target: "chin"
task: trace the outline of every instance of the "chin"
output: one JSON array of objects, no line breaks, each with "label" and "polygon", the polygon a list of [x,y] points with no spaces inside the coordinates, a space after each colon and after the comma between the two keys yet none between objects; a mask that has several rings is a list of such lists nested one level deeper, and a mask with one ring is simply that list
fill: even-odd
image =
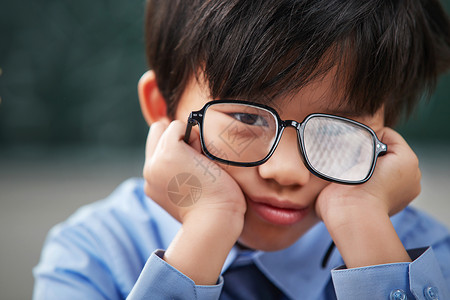
[{"label": "chin", "polygon": [[269,243],[265,241],[247,241],[243,238],[239,238],[239,243],[248,248],[256,250],[267,251],[265,252],[277,251],[282,250],[289,247],[290,246],[295,243],[296,240],[293,241],[289,243],[284,242],[275,242]]}]

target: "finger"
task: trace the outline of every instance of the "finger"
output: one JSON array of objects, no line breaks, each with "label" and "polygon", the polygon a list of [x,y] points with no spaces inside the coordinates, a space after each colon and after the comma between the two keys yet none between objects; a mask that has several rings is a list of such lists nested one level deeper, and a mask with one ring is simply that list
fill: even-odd
[{"label": "finger", "polygon": [[164,121],[159,121],[152,124],[149,130],[149,132],[146,145],[146,157],[148,158],[152,157],[152,156],[157,145],[161,138],[161,137],[166,130],[168,126],[169,125],[167,121],[163,120]]},{"label": "finger", "polygon": [[[201,152],[201,144],[199,132],[196,130],[191,130],[190,137],[189,135],[189,140],[188,142],[190,146],[196,150],[196,151]],[[184,142],[184,138],[182,141]]]},{"label": "finger", "polygon": [[387,145],[388,147],[388,152],[392,152],[389,146],[402,145],[408,145],[406,141],[404,139],[399,133],[392,129],[387,127],[383,128],[380,134],[380,141]]},{"label": "finger", "polygon": [[407,165],[412,167],[411,172],[416,171],[414,170],[419,170],[419,161],[417,156],[411,148],[403,137],[398,133],[392,129],[388,128],[383,129],[382,142],[388,145],[387,149],[387,153],[396,155],[397,159],[403,161]]},{"label": "finger", "polygon": [[417,157],[414,152],[403,137],[399,133],[392,129],[387,127],[383,128],[380,141],[387,145],[386,155],[394,155],[399,158],[404,159],[407,157],[411,157],[417,160]]},{"label": "finger", "polygon": [[[178,137],[176,139],[172,139],[167,142],[171,143],[175,143],[175,142],[184,144],[185,146],[184,138],[187,124],[186,123],[179,120],[176,120],[172,122],[171,123],[167,129],[167,133],[163,134],[169,136],[174,136]],[[201,145],[199,133],[195,130],[192,130],[190,135],[188,144],[198,152],[201,152]],[[173,147],[178,146],[180,145],[178,145],[172,144]]]}]

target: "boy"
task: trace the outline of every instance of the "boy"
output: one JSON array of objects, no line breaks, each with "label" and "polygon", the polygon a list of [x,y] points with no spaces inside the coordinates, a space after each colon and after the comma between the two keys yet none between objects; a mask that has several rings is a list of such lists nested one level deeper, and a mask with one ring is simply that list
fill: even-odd
[{"label": "boy", "polygon": [[151,69],[139,81],[139,96],[143,114],[151,128],[147,142],[144,180],[129,180],[105,201],[87,206],[66,222],[53,229],[46,243],[40,264],[35,270],[35,299],[71,298],[76,299],[377,299],[450,299],[450,233],[435,221],[407,206],[420,192],[420,173],[416,156],[399,134],[390,129],[404,109],[409,113],[423,90],[432,88],[438,74],[448,69],[450,62],[450,26],[442,8],[436,1],[243,1],[220,1],[150,0],[147,4],[146,29],[148,59]]}]

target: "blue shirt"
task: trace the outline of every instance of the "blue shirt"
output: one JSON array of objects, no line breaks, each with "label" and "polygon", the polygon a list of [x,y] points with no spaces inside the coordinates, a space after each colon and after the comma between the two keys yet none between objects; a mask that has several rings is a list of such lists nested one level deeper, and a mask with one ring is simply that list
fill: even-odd
[{"label": "blue shirt", "polygon": [[[45,243],[40,262],[34,270],[35,280],[34,299],[214,299],[219,297],[224,280],[221,275],[216,286],[198,286],[190,279],[160,258],[181,226],[177,221],[144,194],[142,179],[130,179],[122,184],[106,199],[83,207],[64,223],[58,225],[51,230]],[[274,252],[259,251],[242,253],[236,248],[232,249],[223,267],[223,272],[232,263],[244,263],[251,259],[263,273],[291,299],[402,299],[402,295],[407,295],[409,299],[428,299],[437,293],[440,299],[450,299],[450,236],[447,229],[428,216],[412,208],[406,208],[391,219],[401,240],[413,259],[413,263],[398,263],[351,269],[346,269],[337,248],[333,251],[326,267],[321,267],[322,260],[332,240],[323,223],[319,223],[287,249]]]}]

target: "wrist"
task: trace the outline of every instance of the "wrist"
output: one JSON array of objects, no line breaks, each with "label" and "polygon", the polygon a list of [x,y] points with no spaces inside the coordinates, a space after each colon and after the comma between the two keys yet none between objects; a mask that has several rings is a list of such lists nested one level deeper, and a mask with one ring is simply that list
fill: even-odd
[{"label": "wrist", "polygon": [[242,230],[243,222],[242,216],[242,226],[239,221],[226,214],[219,216],[212,214],[200,214],[196,216],[193,214],[184,220],[181,228],[165,253],[164,260],[181,272],[190,278],[198,285],[214,285],[217,281],[224,263],[231,249],[236,242]]},{"label": "wrist", "polygon": [[182,228],[187,231],[196,232],[202,232],[203,234],[218,237],[235,242],[239,237],[243,228],[245,211],[231,211],[219,208],[213,209],[207,208],[209,209],[197,209],[190,212],[184,216],[182,223]]},{"label": "wrist", "polygon": [[346,264],[347,268],[354,268],[367,266],[401,262],[409,262],[411,261],[396,232],[390,220],[388,213],[381,209],[368,209],[362,206],[358,207],[347,208],[345,212],[336,210],[334,218],[323,219],[328,229],[330,234],[343,258]]},{"label": "wrist", "polygon": [[316,204],[316,209],[324,222],[334,227],[344,225],[350,222],[358,222],[358,219],[367,215],[371,215],[375,214],[379,216],[389,215],[389,208],[385,205],[390,201],[381,197],[380,195],[372,195],[370,191],[360,190],[355,186],[348,187],[345,187],[345,192],[338,192],[321,194]]}]

